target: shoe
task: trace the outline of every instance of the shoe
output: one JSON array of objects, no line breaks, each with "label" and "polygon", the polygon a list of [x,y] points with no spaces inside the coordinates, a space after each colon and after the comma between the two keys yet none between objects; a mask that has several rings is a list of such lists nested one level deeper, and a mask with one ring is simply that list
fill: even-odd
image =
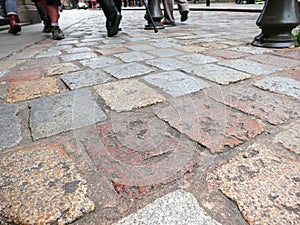
[{"label": "shoe", "polygon": [[175,22],[172,22],[164,18],[164,19],[161,20],[161,24],[167,26],[175,26],[176,25]]},{"label": "shoe", "polygon": [[52,29],[52,39],[55,40],[60,40],[65,38],[63,33],[61,29],[57,26],[54,26]]},{"label": "shoe", "polygon": [[190,12],[186,11],[183,11],[181,14],[181,22],[183,22],[187,20],[188,18],[188,13]]},{"label": "shoe", "polygon": [[50,33],[51,32],[53,27],[52,26],[50,20],[47,20],[42,23],[44,23],[44,27],[42,32],[45,33]]},{"label": "shoe", "polygon": [[19,18],[17,15],[9,15],[9,18],[10,28],[8,32],[14,34],[16,34],[21,31],[21,27],[19,23],[20,23]]},{"label": "shoe", "polygon": [[113,14],[112,13],[110,20],[107,20],[106,24],[107,32],[108,37],[112,37],[114,36],[118,33],[119,29],[119,25],[122,18],[122,15],[118,12]]}]

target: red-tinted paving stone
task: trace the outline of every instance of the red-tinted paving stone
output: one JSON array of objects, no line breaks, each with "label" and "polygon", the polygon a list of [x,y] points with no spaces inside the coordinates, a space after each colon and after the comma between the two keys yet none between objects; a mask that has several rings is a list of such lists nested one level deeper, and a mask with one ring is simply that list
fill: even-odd
[{"label": "red-tinted paving stone", "polygon": [[253,138],[264,131],[264,125],[255,119],[233,110],[220,103],[208,99],[203,96],[191,98],[179,101],[165,108],[159,109],[155,112],[159,118],[163,119],[173,127],[197,142],[206,147],[213,153],[223,152],[227,147],[232,148],[245,142],[245,141]]},{"label": "red-tinted paving stone", "polygon": [[235,85],[228,86],[218,90],[210,90],[208,93],[209,96],[234,108],[236,108],[248,114],[253,115],[263,120],[275,125],[285,123],[290,119],[300,118],[300,102],[297,100],[291,100],[290,98],[282,96],[272,93],[261,90],[252,86],[248,86],[239,84],[233,84]]},{"label": "red-tinted paving stone", "polygon": [[125,192],[133,197],[147,192],[149,187],[173,181],[181,177],[187,172],[192,170],[199,161],[199,156],[196,155],[197,145],[178,134],[163,122],[151,114],[139,113],[123,113],[113,115],[111,121],[99,125],[87,135],[86,145],[87,151],[101,173],[102,173],[114,182],[115,187],[118,192]]},{"label": "red-tinted paving stone", "polygon": [[9,73],[2,79],[0,81],[15,82],[21,81],[25,81],[37,79],[41,77],[41,73],[40,73],[39,69],[35,68],[31,69],[29,69],[18,71],[14,71]]},{"label": "red-tinted paving stone", "polygon": [[274,50],[272,54],[275,54],[276,55],[285,57],[294,59],[299,60],[300,58],[300,53],[299,48],[294,48],[296,49],[280,49]]}]

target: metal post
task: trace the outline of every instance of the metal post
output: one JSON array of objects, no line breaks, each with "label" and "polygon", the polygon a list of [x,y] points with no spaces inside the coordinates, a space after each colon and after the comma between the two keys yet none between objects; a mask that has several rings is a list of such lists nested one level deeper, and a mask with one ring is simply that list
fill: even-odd
[{"label": "metal post", "polygon": [[[160,0],[148,0],[148,7],[154,23],[156,28],[159,29],[163,29],[164,27],[161,23],[160,21],[162,20],[163,16],[160,4]],[[144,17],[148,22],[149,23],[145,25],[145,29],[148,30],[152,30],[154,29],[154,25],[153,27],[152,23],[151,19],[149,15],[146,10],[146,13]],[[147,5],[147,2],[146,3]]]},{"label": "metal post", "polygon": [[261,47],[280,48],[291,47],[300,45],[296,39],[292,34],[292,29],[299,25],[300,21],[298,5],[298,0],[267,0],[265,4],[261,14],[258,19],[256,23],[262,31],[254,40],[251,44],[255,46]]},{"label": "metal post", "polygon": [[206,0],[206,6],[210,6],[210,0]]}]

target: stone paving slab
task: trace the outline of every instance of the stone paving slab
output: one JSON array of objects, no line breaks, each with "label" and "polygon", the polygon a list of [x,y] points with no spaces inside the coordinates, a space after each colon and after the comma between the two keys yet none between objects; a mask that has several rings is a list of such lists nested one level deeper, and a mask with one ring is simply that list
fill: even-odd
[{"label": "stone paving slab", "polygon": [[107,118],[105,114],[95,101],[95,100],[90,91],[86,89],[78,90],[44,98],[37,99],[30,102],[30,107],[31,111],[30,116],[30,126],[32,134],[33,139],[36,140],[43,138],[52,136],[63,132],[72,130],[93,124],[100,121],[103,121]]},{"label": "stone paving slab", "polygon": [[45,96],[47,96],[59,93],[59,89],[55,78],[43,78],[36,80],[32,80],[21,82],[14,82],[9,85],[8,93],[7,98],[7,102],[17,102],[21,101],[28,100]]},{"label": "stone paving slab", "polygon": [[198,53],[199,54],[188,54],[177,56],[176,57],[177,59],[182,60],[188,63],[191,63],[196,65],[210,63],[217,62],[218,60],[218,59],[213,57]]},{"label": "stone paving slab", "polygon": [[196,198],[190,193],[182,190],[177,190],[166,195],[156,200],[145,207],[139,210],[135,213],[130,215],[114,224],[112,225],[124,225],[141,224],[150,225],[154,224],[177,225],[179,224],[184,225],[221,225],[220,223],[214,220],[206,214],[206,213],[199,205]]},{"label": "stone paving slab", "polygon": [[97,58],[93,58],[79,61],[83,66],[86,66],[93,69],[98,69],[107,67],[112,66],[114,66],[120,64],[120,61],[116,59],[104,56],[98,56]]},{"label": "stone paving slab", "polygon": [[20,65],[19,69],[22,70],[41,67],[52,65],[59,64],[60,62],[58,58],[59,57],[47,57],[47,60],[46,60],[43,58],[38,59],[34,59],[28,60]]},{"label": "stone paving slab", "polygon": [[56,144],[50,144],[46,145],[39,145],[29,146],[1,154],[0,161],[0,221],[17,224],[67,224],[94,210],[94,203],[87,197],[87,187],[86,182],[74,168],[74,164],[66,154],[61,146]]},{"label": "stone paving slab", "polygon": [[207,82],[190,76],[184,73],[176,71],[168,71],[170,72],[156,73],[158,74],[148,75],[144,76],[143,79],[144,80],[149,83],[160,88],[165,92],[170,95],[174,97],[177,97],[185,95],[199,91],[206,88],[209,88],[210,86]]},{"label": "stone paving slab", "polygon": [[133,62],[137,62],[149,59],[153,59],[155,57],[151,55],[143,52],[127,52],[129,53],[124,53],[116,54],[114,55],[119,58],[124,62],[128,62],[126,63]]},{"label": "stone paving slab", "polygon": [[46,76],[60,75],[66,73],[68,73],[80,70],[81,68],[77,65],[73,63],[69,62],[71,63],[62,63],[51,65],[44,66],[43,69]]},{"label": "stone paving slab", "polygon": [[285,225],[289,224],[298,225],[300,221],[299,209],[300,193],[299,179],[300,169],[299,159],[290,156],[283,151],[271,146],[266,147],[261,145],[255,145],[248,148],[247,151],[239,154],[216,170],[208,179],[212,185],[216,185],[226,196],[236,202],[244,217],[250,225],[273,224],[281,224]]},{"label": "stone paving slab", "polygon": [[22,139],[21,132],[21,127],[20,120],[17,116],[18,110],[16,106],[14,105],[8,105],[6,106],[0,106],[0,131],[1,129],[0,136],[0,151],[7,148],[13,147],[20,143]]},{"label": "stone paving slab", "polygon": [[97,56],[97,54],[92,52],[85,52],[81,53],[76,53],[64,55],[60,56],[64,62],[68,62],[81,60],[85,59],[96,58]]},{"label": "stone paving slab", "polygon": [[150,60],[146,60],[145,63],[149,65],[154,66],[162,70],[169,71],[175,70],[183,68],[188,68],[192,66],[191,64],[187,63],[177,59],[171,58],[165,57],[167,58],[158,58]]},{"label": "stone paving slab", "polygon": [[282,77],[270,77],[266,78],[263,78],[265,79],[255,81],[254,84],[255,86],[260,88],[264,90],[271,91],[277,93],[283,94],[294,97],[295,98],[300,99],[300,81],[295,80],[290,78]]},{"label": "stone paving slab", "polygon": [[16,71],[12,71],[8,73],[1,79],[0,78],[0,82],[4,81],[9,82],[14,82],[21,81],[32,80],[37,79],[41,77],[41,73],[39,69],[35,68],[31,69]]},{"label": "stone paving slab", "polygon": [[274,125],[282,124],[287,122],[292,119],[296,119],[300,117],[300,105],[298,101],[294,101],[274,93],[269,93],[248,85],[240,84],[241,83],[223,87],[218,90],[209,90],[207,94],[218,101],[222,102],[231,107],[236,108],[248,114],[253,115]]},{"label": "stone paving slab", "polygon": [[94,87],[98,95],[103,98],[107,105],[113,110],[118,112],[125,111],[129,111],[133,109],[143,107],[157,103],[164,102],[165,98],[159,94],[153,89],[142,83],[136,80],[123,80],[121,81],[113,82],[96,86]]},{"label": "stone paving slab", "polygon": [[300,61],[284,57],[279,57],[281,56],[262,54],[264,55],[260,55],[250,56],[246,58],[249,60],[250,60],[266,64],[275,66],[283,68],[287,67],[287,68],[299,66],[300,65]]},{"label": "stone paving slab", "polygon": [[252,139],[264,131],[264,125],[260,122],[246,115],[233,110],[232,109],[203,96],[202,96],[188,98],[172,103],[172,105],[164,108],[158,108],[155,114],[161,119],[165,121],[177,130],[206,147],[213,153],[220,153],[229,148],[230,149],[243,143],[248,140]]}]

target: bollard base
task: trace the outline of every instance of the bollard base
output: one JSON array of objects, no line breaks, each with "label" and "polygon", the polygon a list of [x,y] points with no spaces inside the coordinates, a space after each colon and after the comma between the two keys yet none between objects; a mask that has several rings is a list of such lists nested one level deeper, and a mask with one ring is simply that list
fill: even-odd
[{"label": "bollard base", "polygon": [[[154,30],[154,28],[152,24],[150,23],[151,24],[146,24],[144,28],[146,30]],[[164,29],[164,27],[160,22],[158,23],[159,22],[154,22],[157,29]]]}]

